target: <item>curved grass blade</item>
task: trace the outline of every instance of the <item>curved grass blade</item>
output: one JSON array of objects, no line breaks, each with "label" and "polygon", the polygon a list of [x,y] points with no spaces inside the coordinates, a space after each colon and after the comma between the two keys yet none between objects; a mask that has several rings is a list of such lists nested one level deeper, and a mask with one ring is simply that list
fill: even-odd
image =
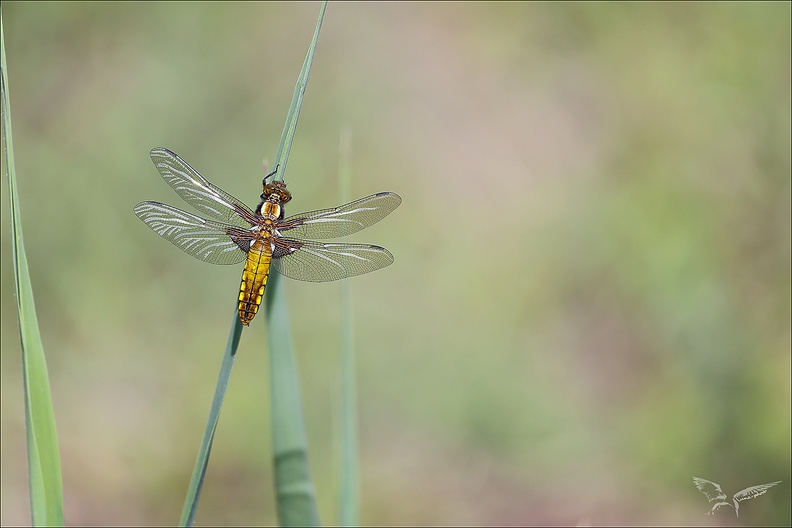
[{"label": "curved grass blade", "polygon": [[[341,297],[341,326],[342,332],[341,351],[341,426],[339,442],[341,451],[338,455],[340,466],[337,526],[359,526],[359,491],[357,447],[357,410],[356,375],[354,341],[354,327],[350,281],[340,281]],[[349,130],[344,128],[341,134],[339,164],[341,204],[350,200],[351,175],[350,162],[351,142]]]},{"label": "curved grass blade", "polygon": [[193,526],[201,491],[207,468],[214,437],[218,422],[223,401],[225,396],[241,334],[243,328],[239,320],[237,307],[235,303],[234,308],[234,319],[236,324],[232,324],[231,330],[212,403],[208,420],[202,440],[198,455],[179,523],[180,526]]},{"label": "curved grass blade", "polygon": [[13,153],[10,108],[2,15],[0,10],[0,68],[2,72],[2,125],[6,165],[8,174],[12,237],[12,246],[22,349],[28,459],[32,526],[64,526],[62,480],[56,429],[45,356],[37,322],[32,289],[23,241]]},{"label": "curved grass blade", "polygon": [[[271,419],[273,439],[273,464],[279,522],[281,526],[319,526],[320,522],[316,506],[314,488],[311,478],[299,380],[294,353],[282,279],[276,272],[270,278],[266,293],[266,307],[270,361]],[[277,179],[283,180],[301,106],[327,4],[325,0],[321,6],[314,35],[298,78],[276,157]]]}]

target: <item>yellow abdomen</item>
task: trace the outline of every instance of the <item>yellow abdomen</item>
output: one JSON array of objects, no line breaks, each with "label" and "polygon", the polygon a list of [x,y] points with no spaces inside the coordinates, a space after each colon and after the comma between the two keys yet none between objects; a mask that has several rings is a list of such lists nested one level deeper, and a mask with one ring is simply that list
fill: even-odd
[{"label": "yellow abdomen", "polygon": [[256,239],[252,245],[248,253],[241,281],[238,307],[240,320],[242,324],[247,326],[256,314],[262,301],[268,277],[272,255],[272,247],[269,241],[264,239]]}]

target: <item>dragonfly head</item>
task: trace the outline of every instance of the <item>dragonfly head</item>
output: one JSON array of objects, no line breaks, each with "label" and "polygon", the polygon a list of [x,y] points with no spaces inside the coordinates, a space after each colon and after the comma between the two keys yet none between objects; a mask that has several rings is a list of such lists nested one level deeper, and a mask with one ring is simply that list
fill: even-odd
[{"label": "dragonfly head", "polygon": [[262,200],[284,204],[291,200],[291,194],[287,189],[285,183],[280,181],[274,181],[264,185],[263,192],[260,196]]}]

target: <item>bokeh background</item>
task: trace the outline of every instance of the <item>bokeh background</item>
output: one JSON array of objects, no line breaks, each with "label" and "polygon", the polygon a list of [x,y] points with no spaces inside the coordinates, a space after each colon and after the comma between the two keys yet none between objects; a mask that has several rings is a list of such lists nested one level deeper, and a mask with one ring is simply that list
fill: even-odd
[{"label": "bokeh background", "polygon": [[[378,525],[667,524],[790,525],[790,3],[343,3],[328,7],[286,177],[293,195],[289,213],[337,205],[340,130],[351,132],[354,198],[385,190],[399,192],[405,201],[396,213],[352,239],[387,246],[397,258],[393,267],[352,280],[358,357],[362,523]],[[70,3],[2,2],[16,160],[26,245],[51,380],[62,456],[67,522],[73,525],[160,525],[178,522],[229,330],[241,268],[201,264],[153,234],[132,213],[132,205],[148,198],[188,208],[164,183],[147,157],[152,146],[168,146],[215,183],[255,205],[266,159],[272,160],[320,5],[316,3]],[[272,484],[266,329],[261,317],[244,332],[196,520],[203,525],[275,524]],[[302,381],[312,465],[321,517],[332,525],[335,509],[339,366],[339,284],[286,284]],[[29,523],[20,356],[9,234],[7,185],[2,183],[2,525]],[[709,519],[707,499],[693,487],[693,475],[718,482],[729,495],[747,486],[783,480],[766,495]]]}]

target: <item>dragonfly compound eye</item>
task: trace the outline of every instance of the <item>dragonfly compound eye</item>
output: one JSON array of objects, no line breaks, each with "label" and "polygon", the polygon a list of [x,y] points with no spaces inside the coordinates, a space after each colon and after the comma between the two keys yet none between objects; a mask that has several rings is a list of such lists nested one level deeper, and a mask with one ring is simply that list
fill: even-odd
[{"label": "dragonfly compound eye", "polygon": [[273,195],[277,195],[280,203],[285,203],[291,200],[291,193],[287,189],[285,183],[277,181],[271,183],[264,186],[263,193],[261,198],[265,200]]}]

